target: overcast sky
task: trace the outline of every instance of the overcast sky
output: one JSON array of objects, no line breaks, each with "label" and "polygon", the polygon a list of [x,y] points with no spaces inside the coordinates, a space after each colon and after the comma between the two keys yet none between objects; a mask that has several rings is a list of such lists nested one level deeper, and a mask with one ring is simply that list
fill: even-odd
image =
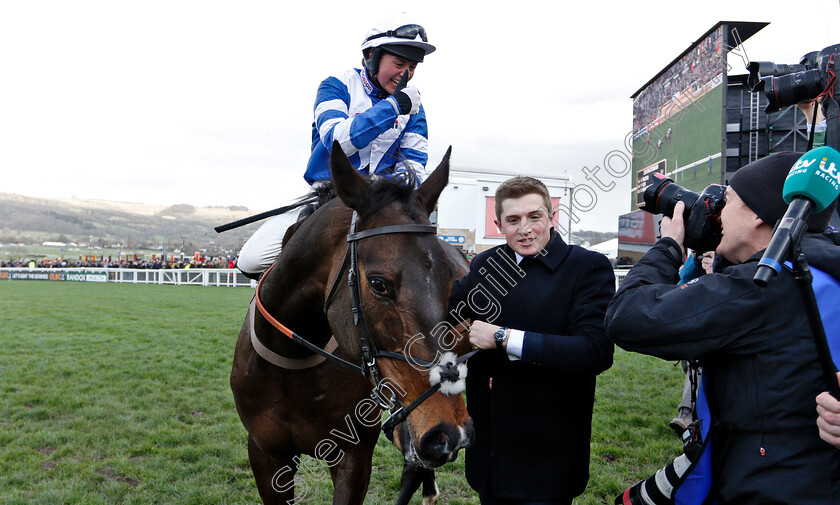
[{"label": "overcast sky", "polygon": [[[370,3],[324,0],[309,2],[263,1],[70,1],[0,2],[0,192],[49,197],[79,197],[166,205],[184,203],[201,206],[245,205],[256,212],[281,206],[308,191],[302,176],[309,155],[313,102],[318,83],[326,76],[360,64],[360,43],[372,23]],[[453,145],[453,166],[567,174],[584,183],[581,168],[602,165],[605,154],[622,147],[633,121],[630,96],[719,20],[771,22],[769,26],[743,44],[749,59],[796,64],[802,54],[840,42],[840,8],[837,1],[683,1],[518,2],[427,0],[410,2],[382,2],[375,5],[414,13],[438,48],[419,68],[412,83],[420,89],[430,125],[430,168],[436,166],[448,146]],[[630,211],[630,177],[624,177],[613,191],[599,194],[597,207],[583,215],[574,229],[616,230],[618,214]],[[744,63],[729,58],[738,74]]]}]

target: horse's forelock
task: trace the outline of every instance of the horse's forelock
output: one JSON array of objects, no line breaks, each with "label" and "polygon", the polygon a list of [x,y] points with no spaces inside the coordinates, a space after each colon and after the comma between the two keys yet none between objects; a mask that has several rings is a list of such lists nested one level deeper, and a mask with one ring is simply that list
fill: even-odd
[{"label": "horse's forelock", "polygon": [[359,214],[361,218],[377,214],[393,202],[397,202],[403,204],[407,212],[411,211],[412,195],[414,188],[413,184],[409,184],[402,180],[398,179],[383,179],[376,179],[371,186],[366,196],[364,196],[356,210]]}]

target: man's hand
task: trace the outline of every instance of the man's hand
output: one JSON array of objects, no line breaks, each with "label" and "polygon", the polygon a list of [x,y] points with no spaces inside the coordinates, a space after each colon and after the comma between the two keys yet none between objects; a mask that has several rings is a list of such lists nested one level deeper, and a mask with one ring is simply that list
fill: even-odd
[{"label": "man's hand", "polygon": [[660,224],[660,232],[662,238],[668,237],[671,238],[679,244],[682,253],[685,254],[685,248],[683,244],[685,232],[683,217],[685,206],[683,202],[679,201],[675,206],[673,213],[673,218],[663,217]]},{"label": "man's hand", "polygon": [[802,111],[809,129],[812,125],[814,117],[814,109],[817,108],[817,114],[816,123],[820,123],[824,118],[821,105],[823,102],[823,97],[818,97],[814,100],[810,100],[796,104],[797,107]]},{"label": "man's hand", "polygon": [[469,334],[469,341],[473,348],[484,349],[493,349],[497,347],[494,339],[494,332],[501,327],[481,321],[473,321]]},{"label": "man's hand", "polygon": [[[819,416],[817,421],[820,437],[825,441],[837,448],[840,449],[840,402],[834,398],[827,392],[822,392],[816,399],[817,405],[816,409]],[[840,372],[837,372],[838,382],[840,384]]]},{"label": "man's hand", "polygon": [[713,267],[714,269],[714,255],[715,255],[714,251],[706,251],[702,256],[701,265],[704,271],[708,274],[714,273]]}]

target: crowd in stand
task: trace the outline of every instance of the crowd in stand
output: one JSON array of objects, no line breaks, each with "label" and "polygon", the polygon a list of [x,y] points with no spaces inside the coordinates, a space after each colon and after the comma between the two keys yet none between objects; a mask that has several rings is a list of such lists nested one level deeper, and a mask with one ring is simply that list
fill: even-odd
[{"label": "crowd in stand", "polygon": [[[639,93],[633,105],[634,119],[633,130],[635,134],[652,123],[658,118],[667,119],[663,114],[663,107],[670,101],[688,91],[696,98],[695,94],[706,84],[725,69],[725,63],[721,56],[722,32],[722,26],[718,29],[672,66],[665,71],[657,80]],[[668,109],[668,113],[672,114],[677,112],[687,105],[684,98]]]},{"label": "crowd in stand", "polygon": [[23,259],[19,261],[0,261],[0,267],[47,268],[119,268],[142,269],[178,269],[201,268],[235,268],[236,262],[235,258],[222,257],[208,258],[202,257],[198,259],[190,258],[174,258],[165,261],[159,258],[153,260],[135,259],[120,259],[108,260],[104,259],[92,260],[44,259],[33,260],[29,259]]}]

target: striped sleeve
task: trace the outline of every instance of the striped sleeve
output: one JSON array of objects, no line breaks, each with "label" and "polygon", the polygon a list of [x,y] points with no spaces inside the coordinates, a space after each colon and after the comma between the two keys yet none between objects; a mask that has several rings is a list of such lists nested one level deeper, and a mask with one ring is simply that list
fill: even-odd
[{"label": "striped sleeve", "polygon": [[425,176],[426,165],[428,161],[428,135],[425,111],[421,104],[420,111],[411,118],[402,137],[400,144],[400,159],[395,168],[395,173],[397,173],[409,171],[415,175],[418,185],[424,180]]},{"label": "striped sleeve", "polygon": [[389,98],[381,101],[369,109],[350,118],[349,111],[351,97],[347,85],[337,78],[331,77],[324,80],[319,87],[317,94],[314,114],[319,135],[325,148],[329,149],[334,140],[338,141],[345,153],[350,156],[367,146],[382,133],[393,127],[398,115],[393,99]]}]

